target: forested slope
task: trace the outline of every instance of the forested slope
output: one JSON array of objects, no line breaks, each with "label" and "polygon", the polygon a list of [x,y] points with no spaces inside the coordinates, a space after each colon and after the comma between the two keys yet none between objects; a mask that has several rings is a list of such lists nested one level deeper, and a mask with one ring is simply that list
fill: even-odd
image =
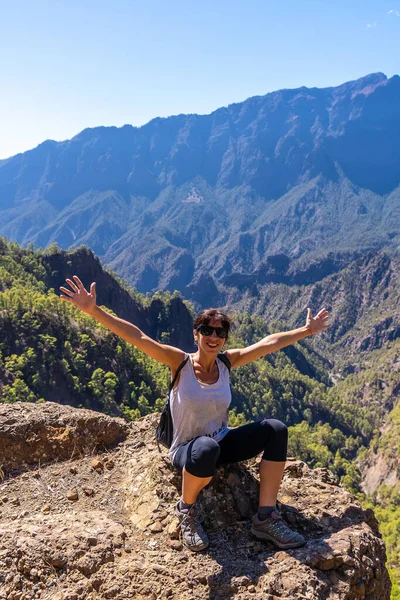
[{"label": "forested slope", "polygon": [[164,293],[150,299],[136,294],[121,286],[112,275],[103,270],[90,251],[82,248],[70,254],[51,248],[44,252],[35,252],[31,249],[23,249],[14,243],[0,239],[0,392],[2,402],[47,400],[95,409],[118,415],[127,414],[131,419],[151,412],[164,395],[168,379],[166,369],[117,337],[76,308],[61,301],[50,283],[60,284],[77,272],[88,286],[92,280],[97,280],[100,300],[104,299],[120,311],[118,316],[129,318],[149,334],[191,350],[190,312],[180,299]]}]

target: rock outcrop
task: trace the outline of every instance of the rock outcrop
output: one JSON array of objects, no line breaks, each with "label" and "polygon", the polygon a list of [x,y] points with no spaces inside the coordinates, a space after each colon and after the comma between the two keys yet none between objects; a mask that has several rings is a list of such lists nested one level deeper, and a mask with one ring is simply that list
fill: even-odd
[{"label": "rock outcrop", "polygon": [[[199,504],[210,538],[210,547],[205,552],[194,554],[182,547],[173,513],[181,482],[165,455],[160,455],[153,437],[158,415],[151,415],[120,429],[127,436],[114,447],[97,454],[75,454],[72,459],[62,452],[54,454],[55,462],[43,466],[36,451],[36,466],[27,469],[28,460],[21,460],[21,473],[4,477],[0,490],[0,600],[35,600],[156,599],[315,600],[389,600],[390,582],[385,566],[385,549],[372,511],[363,509],[348,492],[343,489],[327,469],[310,469],[302,461],[288,460],[280,495],[281,508],[286,521],[308,538],[307,546],[296,550],[280,551],[251,537],[249,531],[250,519],[257,506],[257,459],[220,469],[209,487],[202,491]],[[3,452],[8,431],[12,444],[13,430],[11,423],[20,411],[21,421],[29,421],[24,405],[1,406],[0,425]],[[87,411],[62,407],[64,423],[68,421],[66,414],[71,409],[70,422],[80,414],[94,440],[105,416]],[[46,404],[33,406],[31,415],[41,416],[44,430],[51,431],[51,409]]]},{"label": "rock outcrop", "polygon": [[398,470],[399,464],[399,458],[389,458],[382,454],[377,454],[371,451],[367,456],[365,460],[361,462],[360,467],[362,477],[361,482],[362,491],[366,494],[372,494],[377,491],[382,484],[384,484],[390,487],[394,487],[400,483]]},{"label": "rock outcrop", "polygon": [[89,410],[77,409],[51,402],[37,404],[17,402],[13,404],[0,404],[0,463],[6,472],[23,469],[34,464],[45,464],[50,462],[67,460],[84,454],[88,454],[111,447],[126,438],[129,429],[127,423],[121,419],[109,417],[103,414]]}]

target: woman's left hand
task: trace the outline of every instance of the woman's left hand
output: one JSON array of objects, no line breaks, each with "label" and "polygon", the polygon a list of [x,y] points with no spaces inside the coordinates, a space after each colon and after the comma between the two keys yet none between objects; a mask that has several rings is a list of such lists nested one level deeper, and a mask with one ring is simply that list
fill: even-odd
[{"label": "woman's left hand", "polygon": [[324,308],[319,311],[315,318],[313,318],[311,309],[308,307],[307,312],[306,326],[312,335],[313,335],[322,331],[329,328],[330,324],[328,323],[329,315],[328,311]]}]

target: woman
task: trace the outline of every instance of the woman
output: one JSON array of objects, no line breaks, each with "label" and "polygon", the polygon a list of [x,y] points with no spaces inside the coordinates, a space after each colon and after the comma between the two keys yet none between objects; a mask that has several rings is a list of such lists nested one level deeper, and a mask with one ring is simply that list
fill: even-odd
[{"label": "woman", "polygon": [[59,287],[64,294],[61,298],[75,305],[121,337],[136,346],[150,357],[170,367],[172,380],[183,361],[188,360],[180,371],[170,398],[174,434],[170,455],[173,466],[182,472],[182,496],[175,508],[179,521],[184,544],[193,551],[201,551],[209,545],[208,537],[197,517],[195,504],[198,494],[211,480],[218,465],[241,461],[262,454],[260,465],[260,488],[259,509],[253,519],[251,532],[259,539],[267,540],[282,549],[295,548],[305,544],[305,538],[289,528],[276,508],[276,502],[286,460],[287,446],[287,427],[276,419],[266,419],[229,430],[227,412],[231,399],[227,358],[232,369],[241,366],[328,328],[328,312],[323,308],[313,319],[311,310],[307,309],[306,326],[291,331],[272,334],[246,348],[228,350],[224,353],[226,360],[218,358],[228,338],[230,327],[229,319],[222,311],[215,309],[203,310],[195,320],[193,333],[198,349],[194,354],[188,355],[178,348],[160,343],[150,338],[134,325],[106,312],[96,305],[96,284],[92,282],[89,293],[75,274],[72,279],[67,279],[70,288]]}]

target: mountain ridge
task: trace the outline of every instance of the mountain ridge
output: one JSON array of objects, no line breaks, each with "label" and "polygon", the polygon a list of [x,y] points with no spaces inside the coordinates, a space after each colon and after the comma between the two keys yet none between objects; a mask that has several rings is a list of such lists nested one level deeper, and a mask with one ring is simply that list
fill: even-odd
[{"label": "mountain ridge", "polygon": [[400,244],[399,218],[400,210],[400,77],[389,78],[378,73],[332,88],[303,88],[276,91],[219,109],[207,115],[179,115],[165,119],[157,118],[139,128],[130,126],[87,129],[67,142],[45,142],[35,149],[0,162],[0,233],[22,244],[32,243],[44,247],[56,242],[65,249],[85,244],[129,282],[143,292],[166,289],[171,291],[193,285],[199,275],[210,275],[216,284],[233,272],[247,274],[261,268],[268,256],[284,253],[294,260],[311,260],[314,255],[326,256],[330,252],[347,252],[386,248],[391,253],[397,252]]},{"label": "mountain ridge", "polygon": [[[223,111],[242,104],[250,100],[261,98],[275,94],[279,92],[314,90],[328,91],[337,88],[344,88],[359,81],[365,88],[365,84],[372,86],[380,85],[389,79],[383,72],[375,72],[336,86],[328,86],[321,88],[315,86],[309,87],[305,86],[301,86],[297,88],[283,88],[263,94],[252,96],[243,101],[233,102],[227,105],[215,109],[207,113],[180,113],[164,117],[154,117],[142,125],[137,126],[130,124],[125,124],[121,126],[105,126],[101,125],[92,127],[88,127],[72,137],[59,141],[49,138],[40,143],[36,146],[25,151],[20,152],[0,160],[0,164],[5,162],[17,156],[33,151],[46,144],[64,144],[86,134],[88,132],[93,132],[105,130],[120,130],[126,128],[130,128],[139,130],[156,121],[161,120],[178,118],[184,116],[209,116],[214,114],[219,111]],[[392,77],[400,77],[397,74]]]}]

